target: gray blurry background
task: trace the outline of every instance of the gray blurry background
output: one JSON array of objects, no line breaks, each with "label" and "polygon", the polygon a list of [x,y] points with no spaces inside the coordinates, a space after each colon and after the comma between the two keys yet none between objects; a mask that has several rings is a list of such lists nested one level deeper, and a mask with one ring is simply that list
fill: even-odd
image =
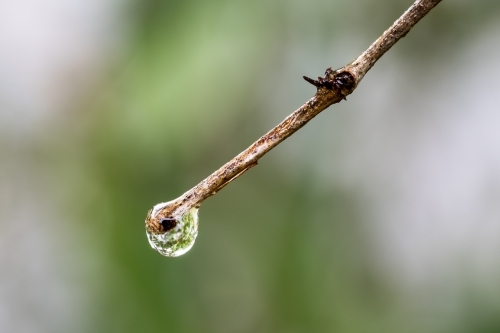
[{"label": "gray blurry background", "polygon": [[192,250],[180,258],[164,258],[149,248],[144,229],[145,214],[154,204],[176,198],[234,156],[310,98],[316,90],[300,77],[321,75],[327,67],[339,68],[360,54],[411,4],[412,0],[246,0],[242,1],[104,0],[10,0],[0,2],[0,332],[500,332],[500,104],[499,99],[500,1],[445,0],[378,62],[347,101],[331,107],[261,160],[259,165],[202,205],[198,240]]}]

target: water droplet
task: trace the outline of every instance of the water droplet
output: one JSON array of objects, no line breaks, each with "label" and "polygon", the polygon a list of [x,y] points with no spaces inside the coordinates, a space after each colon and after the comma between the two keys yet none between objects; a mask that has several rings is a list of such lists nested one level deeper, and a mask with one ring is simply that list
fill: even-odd
[{"label": "water droplet", "polygon": [[[159,222],[163,227],[166,232],[162,234],[158,233],[153,233],[147,230],[147,236],[150,244],[156,251],[165,256],[172,257],[177,257],[189,251],[193,246],[198,233],[198,209],[193,207],[183,214],[177,217],[160,219]],[[155,218],[160,210],[169,204],[169,202],[156,205],[151,211],[149,218]]]}]

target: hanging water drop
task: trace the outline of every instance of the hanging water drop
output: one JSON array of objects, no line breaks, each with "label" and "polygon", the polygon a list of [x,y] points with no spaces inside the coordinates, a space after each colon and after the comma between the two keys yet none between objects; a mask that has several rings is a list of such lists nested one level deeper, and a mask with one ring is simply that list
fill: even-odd
[{"label": "hanging water drop", "polygon": [[[169,205],[171,202],[157,204],[148,214],[146,221],[146,232],[150,244],[156,251],[165,256],[172,257],[180,256],[190,250],[193,246],[198,233],[198,208],[193,207],[178,216],[168,217],[158,216],[160,211]],[[154,222],[160,228],[154,231],[147,226]]]}]

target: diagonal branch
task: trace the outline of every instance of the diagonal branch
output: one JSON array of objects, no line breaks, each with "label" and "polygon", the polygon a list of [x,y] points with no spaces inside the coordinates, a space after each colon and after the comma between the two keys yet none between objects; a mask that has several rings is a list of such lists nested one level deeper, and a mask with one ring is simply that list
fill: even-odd
[{"label": "diagonal branch", "polygon": [[396,42],[407,34],[413,26],[442,0],[417,0],[412,6],[363,53],[351,63],[337,70],[327,69],[324,76],[314,80],[304,76],[306,81],[317,87],[317,92],[313,97],[279,124],[242,152],[194,187],[181,196],[159,210],[154,212],[150,211],[146,219],[146,227],[150,233],[161,234],[166,232],[160,221],[164,219],[170,219],[183,214],[193,207],[199,207],[203,201],[220,190],[229,183],[257,164],[259,159],[277,145],[302,127],[322,111],[331,105],[339,102],[354,91],[361,80],[381,56],[393,46]]}]

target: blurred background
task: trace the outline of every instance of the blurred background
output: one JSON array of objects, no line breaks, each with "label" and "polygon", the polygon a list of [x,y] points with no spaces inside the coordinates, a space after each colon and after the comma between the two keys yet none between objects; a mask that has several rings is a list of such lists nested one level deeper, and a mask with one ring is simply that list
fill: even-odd
[{"label": "blurred background", "polygon": [[500,104],[499,99],[500,1],[444,0],[374,66],[348,101],[331,107],[265,157],[253,169],[202,205],[198,240],[192,250],[180,258],[164,258],[149,247],[143,221],[152,205],[178,197],[257,139],[311,97],[316,90],[301,78],[321,76],[327,67],[343,67],[362,52],[411,5],[412,0],[268,0],[238,1],[216,0],[70,0],[14,0],[0,2],[0,332],[500,332]]}]

